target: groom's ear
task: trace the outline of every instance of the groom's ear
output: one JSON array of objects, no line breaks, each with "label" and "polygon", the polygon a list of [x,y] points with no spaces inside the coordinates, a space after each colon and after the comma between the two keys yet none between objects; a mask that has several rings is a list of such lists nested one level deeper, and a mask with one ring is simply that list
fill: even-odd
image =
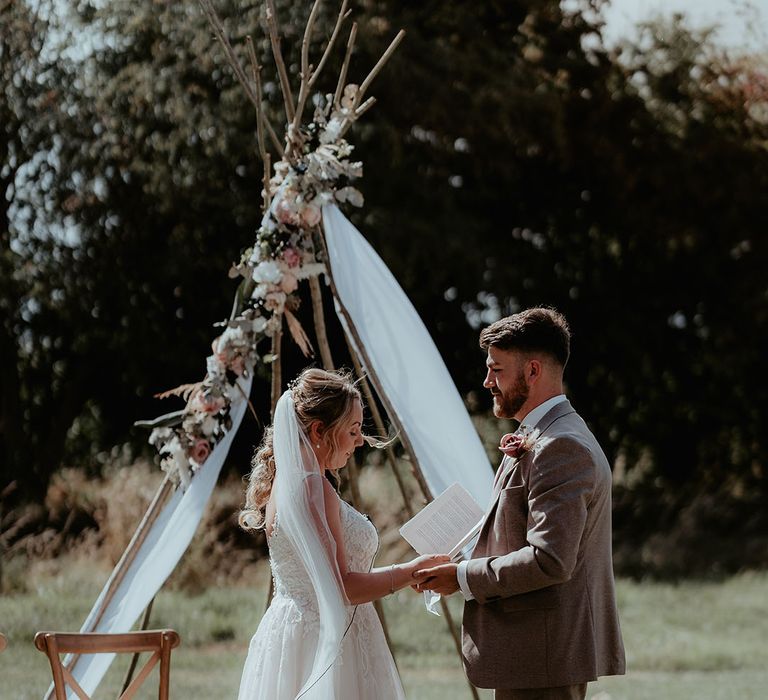
[{"label": "groom's ear", "polygon": [[543,371],[543,365],[540,360],[532,358],[527,363],[526,368],[525,377],[529,384],[533,384],[541,378]]}]

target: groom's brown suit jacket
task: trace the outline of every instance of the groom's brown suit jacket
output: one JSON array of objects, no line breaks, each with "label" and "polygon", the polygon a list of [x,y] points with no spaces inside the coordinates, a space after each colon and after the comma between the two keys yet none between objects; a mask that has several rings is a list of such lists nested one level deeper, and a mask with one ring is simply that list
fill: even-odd
[{"label": "groom's brown suit jacket", "polygon": [[603,675],[617,675],[625,672],[625,658],[615,598],[611,535],[611,474],[609,464],[597,441],[567,400],[552,408],[536,426],[542,431],[535,448],[516,460],[505,456],[496,478],[492,500],[467,569],[467,583],[476,600],[466,602],[462,627],[464,667],[469,678],[479,688],[542,688],[584,683]]}]

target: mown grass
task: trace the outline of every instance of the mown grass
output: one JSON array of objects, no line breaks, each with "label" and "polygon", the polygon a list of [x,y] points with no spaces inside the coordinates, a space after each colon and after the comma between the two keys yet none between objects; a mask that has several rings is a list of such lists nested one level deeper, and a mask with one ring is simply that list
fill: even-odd
[{"label": "mown grass", "polygon": [[[603,700],[703,700],[764,698],[768,680],[768,574],[743,574],[721,582],[687,582],[676,584],[618,582],[620,609],[630,672],[626,677],[602,679],[590,686],[588,697]],[[171,626],[181,634],[182,646],[174,653],[172,665],[172,696],[178,698],[235,698],[249,640],[262,614],[267,577],[266,566],[255,569],[250,582],[236,587],[209,588],[199,595],[164,590],[157,596],[151,626]],[[9,637],[9,647],[0,657],[0,697],[13,699],[41,698],[51,678],[46,658],[31,645],[35,631],[44,629],[77,630],[98,593],[99,577],[106,574],[82,563],[73,565],[67,574],[31,582],[26,592],[0,598],[0,629]],[[456,700],[470,697],[452,642],[442,620],[425,613],[420,596],[404,590],[386,601],[385,610],[393,645],[409,698],[420,700]],[[96,698],[116,697],[128,660],[115,663]],[[449,602],[457,620],[460,616],[461,600],[454,596]],[[140,698],[154,697],[151,684]],[[488,699],[491,693],[481,692],[481,698]]]}]

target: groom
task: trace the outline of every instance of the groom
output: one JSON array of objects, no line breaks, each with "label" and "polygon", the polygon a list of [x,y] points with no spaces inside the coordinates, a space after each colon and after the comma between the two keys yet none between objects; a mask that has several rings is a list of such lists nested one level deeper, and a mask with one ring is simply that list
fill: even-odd
[{"label": "groom", "polygon": [[417,572],[418,589],[431,589],[446,596],[460,590],[466,600],[462,629],[464,667],[469,678],[477,687],[494,688],[496,700],[568,700],[585,698],[587,683],[603,675],[624,674],[625,659],[615,599],[611,542],[611,474],[609,464],[596,439],[563,394],[563,371],[569,357],[570,333],[565,317],[548,308],[532,308],[493,323],[480,333],[480,346],[487,351],[485,387],[492,393],[495,416],[520,420],[517,434],[504,436],[500,449],[505,455],[496,476],[492,499],[470,561],[450,563]]}]

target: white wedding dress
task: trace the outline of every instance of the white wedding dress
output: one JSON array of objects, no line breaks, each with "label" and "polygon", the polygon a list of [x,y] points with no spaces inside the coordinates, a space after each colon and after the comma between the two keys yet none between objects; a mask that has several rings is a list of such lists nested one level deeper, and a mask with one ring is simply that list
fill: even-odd
[{"label": "white wedding dress", "polygon": [[[289,538],[281,532],[279,514],[268,542],[275,594],[251,642],[240,685],[239,700],[294,700],[309,677],[317,649],[320,627],[316,597],[301,557],[297,556]],[[326,674],[333,674],[333,700],[387,700],[405,698],[403,688],[374,606],[370,603],[347,607],[348,620],[340,651]],[[378,533],[370,521],[344,501],[340,501],[340,511],[347,562],[351,571],[369,571],[378,548]]]}]

